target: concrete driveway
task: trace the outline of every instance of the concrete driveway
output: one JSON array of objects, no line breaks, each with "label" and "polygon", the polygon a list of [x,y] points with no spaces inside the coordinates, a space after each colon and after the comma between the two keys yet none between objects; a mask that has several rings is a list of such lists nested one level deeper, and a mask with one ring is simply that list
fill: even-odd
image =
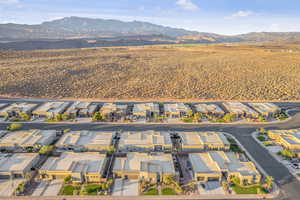
[{"label": "concrete driveway", "polygon": [[115,182],[112,195],[115,196],[138,196],[139,194],[139,189],[138,191],[139,185],[139,181],[137,180],[130,180],[116,179]]}]

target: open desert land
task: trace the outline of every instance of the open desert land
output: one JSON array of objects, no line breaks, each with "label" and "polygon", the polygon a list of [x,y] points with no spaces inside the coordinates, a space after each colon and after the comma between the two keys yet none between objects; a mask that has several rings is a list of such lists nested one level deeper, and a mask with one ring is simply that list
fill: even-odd
[{"label": "open desert land", "polygon": [[77,49],[67,50],[12,51],[0,51],[0,96],[66,98],[114,99],[118,100],[127,99],[179,99],[196,99],[203,100],[208,99],[229,100],[300,100],[300,45],[248,44],[224,44],[202,45],[180,45],[109,48]]}]

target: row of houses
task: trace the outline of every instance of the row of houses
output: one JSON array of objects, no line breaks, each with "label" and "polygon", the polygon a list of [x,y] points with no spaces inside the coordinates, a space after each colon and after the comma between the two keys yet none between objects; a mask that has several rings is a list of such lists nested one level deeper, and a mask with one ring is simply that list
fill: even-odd
[{"label": "row of houses", "polygon": [[[5,149],[36,147],[40,147],[44,145],[55,144],[57,151],[53,155],[48,157],[40,167],[39,163],[41,156],[37,153],[0,153],[0,179],[20,179],[25,178],[38,171],[40,179],[47,181],[56,180],[63,180],[67,177],[71,177],[71,181],[75,183],[97,183],[105,181],[108,171],[111,173],[113,178],[122,178],[131,180],[148,181],[155,183],[161,182],[167,177],[179,177],[177,152],[188,157],[186,166],[190,166],[193,180],[200,182],[229,180],[233,177],[238,177],[243,183],[248,184],[258,183],[262,177],[252,162],[241,158],[239,154],[234,153],[230,151],[230,144],[225,135],[221,132],[166,132],[146,131],[142,132],[134,131],[129,131],[120,133],[116,131],[107,132],[99,131],[71,131],[60,135],[60,132],[48,130],[30,130],[28,131],[17,131],[13,132],[5,131],[1,131],[0,142],[0,148]],[[116,152],[108,155],[107,150],[112,146],[116,148]],[[55,143],[58,133],[60,138]]]},{"label": "row of houses", "polygon": [[188,116],[191,113],[198,113],[220,117],[224,116],[227,113],[235,114],[240,117],[251,117],[256,118],[261,115],[265,117],[269,117],[281,111],[280,107],[272,103],[248,103],[248,105],[237,102],[226,102],[222,104],[224,108],[222,108],[216,104],[205,104],[203,103],[190,105],[182,103],[166,103],[161,106],[157,103],[137,103],[129,106],[128,104],[104,103],[103,105],[99,103],[85,102],[78,101],[73,103],[69,102],[48,102],[41,105],[34,103],[24,103],[0,104],[0,117],[9,117],[18,116],[22,113],[39,117],[44,117],[51,118],[61,114],[66,114],[72,118],[79,117],[92,117],[96,112],[100,112],[103,118],[112,120],[130,116],[137,118],[153,119],[159,116],[164,116],[168,118],[180,118]]},{"label": "row of houses", "polygon": [[[186,152],[200,152],[207,149],[214,150],[229,150],[230,144],[224,134],[220,132],[158,132],[150,130],[150,131],[137,132],[129,131],[120,133],[116,132],[90,131],[71,131],[63,134],[55,144],[58,149],[65,150],[70,150],[79,152],[86,151],[92,151],[99,152],[108,150],[113,146],[115,146],[119,152],[171,152],[171,150],[176,150]],[[27,131],[16,131],[12,132],[6,131],[0,132],[3,135],[0,138],[0,149],[7,150],[22,149],[24,150],[31,147],[38,149],[43,146],[52,144],[60,133],[54,130],[29,130]]]},{"label": "row of houses", "polygon": [[[236,154],[232,152],[216,151],[210,151],[201,153],[189,153],[188,155],[194,180],[199,182],[216,181],[220,181],[225,178],[229,180],[233,177],[239,177],[241,181],[246,184],[250,184],[257,183],[261,180],[261,176],[254,164],[250,161],[241,161]],[[39,175],[42,180],[48,180],[63,179],[70,176],[73,183],[97,183],[103,181],[103,175],[105,172],[105,167],[108,161],[106,154],[102,154],[98,152],[83,152],[79,153],[73,152],[63,152],[59,157],[49,157],[45,163],[38,169]],[[175,169],[173,157],[171,153],[155,152],[156,153],[129,152],[121,156],[116,157],[112,167],[112,171],[114,178],[123,178],[133,180],[145,180],[153,182],[162,182],[166,176],[178,176],[178,172]],[[36,167],[40,157],[38,153],[22,153],[6,154],[0,153],[0,179],[23,178],[31,174],[32,168]]]},{"label": "row of houses", "polygon": [[275,141],[275,143],[282,146],[286,149],[288,149],[295,153],[297,157],[300,157],[300,129],[290,129],[288,130],[269,130],[268,133],[268,137]]}]

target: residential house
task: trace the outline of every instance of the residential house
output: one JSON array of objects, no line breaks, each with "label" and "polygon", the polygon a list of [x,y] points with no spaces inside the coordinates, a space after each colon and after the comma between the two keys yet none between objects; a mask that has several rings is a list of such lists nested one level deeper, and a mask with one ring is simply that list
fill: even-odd
[{"label": "residential house", "polygon": [[0,153],[0,179],[9,179],[26,178],[26,176],[31,174],[31,168],[35,167],[35,166],[38,162],[40,158],[38,153],[8,153]]},{"label": "residential house", "polygon": [[153,151],[171,151],[172,147],[172,144],[170,134],[166,132],[144,131],[142,132],[124,132],[121,134],[118,146],[119,151],[127,152],[128,151],[150,152]]},{"label": "residential house", "polygon": [[191,164],[192,168],[193,176],[195,180],[200,182],[215,181],[220,181],[223,179],[229,180],[234,177],[238,177],[242,183],[246,185],[249,184],[254,184],[259,183],[261,179],[261,175],[255,166],[253,162],[249,161],[240,161],[235,153],[231,152],[215,151],[209,151],[211,152],[197,153],[189,153],[189,160]]},{"label": "residential house", "polygon": [[134,116],[138,118],[154,118],[158,116],[159,116],[160,112],[159,108],[159,104],[155,103],[140,103],[138,104],[134,104],[132,113],[133,115]]},{"label": "residential house", "polygon": [[196,104],[194,105],[196,112],[209,116],[218,117],[223,117],[225,113],[218,105],[214,104]]},{"label": "residential house", "polygon": [[268,132],[268,136],[272,139],[278,144],[289,150],[293,151],[299,158],[300,156],[300,129],[291,129],[289,130],[269,130]]},{"label": "residential house", "polygon": [[259,117],[259,113],[258,113],[254,110],[242,103],[238,102],[226,102],[222,104],[224,105],[224,106],[229,112],[229,113],[237,115],[239,117],[253,118],[257,118]]},{"label": "residential house", "polygon": [[229,150],[230,148],[230,144],[225,135],[221,132],[177,132],[176,134],[179,138],[180,149],[183,151],[192,152],[200,152],[206,150]]},{"label": "residential house", "polygon": [[116,120],[123,118],[121,117],[126,117],[128,113],[127,109],[128,107],[127,105],[123,104],[108,103],[104,103],[100,110],[101,115],[106,119],[113,120],[113,121]]},{"label": "residential house", "polygon": [[172,156],[171,154],[161,153],[142,153],[132,152],[127,154],[125,157],[116,157],[113,169],[113,173],[115,177],[120,177],[125,179],[134,180],[141,180],[153,182],[153,183],[162,182],[166,176],[176,176],[176,174]]},{"label": "residential house", "polygon": [[273,116],[273,115],[281,112],[281,108],[278,106],[272,103],[249,103],[249,105],[262,115],[266,117],[270,117]]},{"label": "residential house", "polygon": [[167,104],[164,104],[164,113],[166,117],[171,118],[179,118],[186,117],[192,110],[189,106],[183,103],[171,103]]},{"label": "residential house", "polygon": [[107,160],[106,155],[95,152],[73,153],[75,152],[64,152],[58,157],[49,157],[48,159],[40,169],[39,172],[40,178],[44,180],[53,180],[58,179],[62,180],[67,177],[71,177],[71,181],[74,183],[98,183],[102,181],[102,176],[105,172],[104,171]]},{"label": "residential house", "polygon": [[56,144],[57,148],[78,151],[107,151],[112,145],[113,138],[115,134],[114,132],[110,132],[90,131],[71,131],[69,132],[64,134]]},{"label": "residential house", "polygon": [[65,114],[69,115],[71,118],[82,117],[91,117],[95,114],[94,113],[98,111],[100,104],[96,103],[86,102],[76,101],[78,102],[74,102],[66,111]]},{"label": "residential house", "polygon": [[45,103],[33,111],[33,114],[37,116],[42,117],[52,118],[58,115],[60,115],[64,113],[70,104],[69,102],[49,102]]},{"label": "residential house", "polygon": [[0,149],[14,150],[18,149],[33,148],[39,148],[43,146],[50,145],[56,138],[57,134],[56,130],[30,130],[28,131],[19,131],[9,132],[3,136],[0,140]]},{"label": "residential house", "polygon": [[0,109],[0,117],[21,117],[19,116],[23,113],[24,114],[31,115],[34,108],[38,106],[38,104],[32,103],[14,103]]}]

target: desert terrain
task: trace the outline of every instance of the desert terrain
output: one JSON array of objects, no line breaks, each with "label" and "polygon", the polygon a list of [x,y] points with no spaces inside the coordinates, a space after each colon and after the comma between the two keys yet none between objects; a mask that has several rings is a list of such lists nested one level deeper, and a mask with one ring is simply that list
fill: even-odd
[{"label": "desert terrain", "polygon": [[82,49],[62,50],[15,51],[0,51],[0,96],[66,98],[103,99],[114,99],[118,100],[127,99],[195,99],[204,100],[208,99],[221,100],[300,100],[300,45],[250,44],[217,44],[203,45],[168,45],[137,47],[121,47]]}]

